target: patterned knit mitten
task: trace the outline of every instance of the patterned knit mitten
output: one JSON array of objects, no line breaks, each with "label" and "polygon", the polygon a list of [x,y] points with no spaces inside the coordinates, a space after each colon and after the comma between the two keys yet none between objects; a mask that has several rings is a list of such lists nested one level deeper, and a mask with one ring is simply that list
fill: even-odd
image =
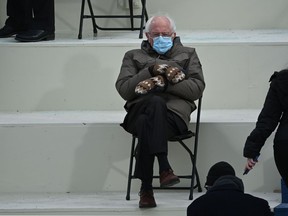
[{"label": "patterned knit mitten", "polygon": [[145,80],[138,83],[135,89],[135,93],[141,95],[146,94],[150,92],[160,92],[164,90],[165,88],[165,80],[163,76],[159,75]]},{"label": "patterned knit mitten", "polygon": [[185,78],[185,74],[177,67],[168,67],[166,70],[165,75],[167,79],[170,83],[175,84],[184,80]]},{"label": "patterned knit mitten", "polygon": [[165,74],[166,70],[169,66],[166,64],[157,64],[150,66],[148,69],[151,75],[151,76],[155,76],[163,74]]}]

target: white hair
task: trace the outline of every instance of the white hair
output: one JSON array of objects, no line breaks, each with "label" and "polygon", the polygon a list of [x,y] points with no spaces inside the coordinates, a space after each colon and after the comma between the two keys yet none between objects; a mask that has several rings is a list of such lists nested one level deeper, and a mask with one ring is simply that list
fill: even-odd
[{"label": "white hair", "polygon": [[143,30],[147,33],[150,32],[151,28],[151,24],[154,19],[159,17],[163,17],[167,18],[170,24],[170,27],[173,33],[176,31],[176,27],[175,23],[173,19],[166,15],[156,15],[152,16],[152,17],[148,19],[147,23],[146,21],[145,30]]}]

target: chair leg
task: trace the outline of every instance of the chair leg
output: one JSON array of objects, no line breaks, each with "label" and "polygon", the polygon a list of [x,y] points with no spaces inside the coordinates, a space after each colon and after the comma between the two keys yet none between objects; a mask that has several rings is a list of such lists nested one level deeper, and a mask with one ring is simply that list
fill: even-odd
[{"label": "chair leg", "polygon": [[126,200],[130,200],[131,183],[132,177],[133,162],[135,149],[135,143],[136,139],[133,135],[132,142],[130,156],[129,170],[128,177],[127,192],[126,196]]},{"label": "chair leg", "polygon": [[[193,162],[192,174],[191,181],[191,185],[190,189],[189,200],[193,200],[193,194],[194,188],[198,187],[196,188],[198,188],[198,192],[202,192],[202,188],[201,187],[199,175],[196,167],[195,162]],[[196,178],[196,184],[194,187],[195,176]]]},{"label": "chair leg", "polygon": [[[193,164],[194,164],[192,172],[192,180],[191,184],[195,185],[194,184],[194,183],[195,173],[196,175],[196,179],[198,187],[198,192],[202,192],[202,188],[201,187],[198,173],[196,167],[196,163],[198,147],[198,142],[200,126],[200,117],[202,101],[202,98],[199,98],[198,103],[197,117],[196,122],[196,127],[194,143],[194,151]],[[193,199],[193,195],[194,194],[190,195],[190,199]]]},{"label": "chair leg", "polygon": [[82,39],[82,32],[83,26],[83,22],[84,16],[83,18],[84,14],[85,2],[85,0],[82,0],[81,8],[80,19],[80,24],[79,28],[78,39]]},{"label": "chair leg", "polygon": [[147,10],[145,5],[145,21],[147,22],[149,18],[148,15]]},{"label": "chair leg", "polygon": [[146,9],[146,0],[141,0],[142,6],[141,20],[139,37],[141,40],[143,37],[143,35],[144,21],[146,15],[146,19],[148,17]]},{"label": "chair leg", "polygon": [[134,13],[133,4],[133,0],[129,0],[129,5],[130,17],[131,29],[133,32],[134,28]]},{"label": "chair leg", "polygon": [[[188,153],[189,154],[192,165],[192,166],[191,183],[189,196],[189,200],[192,200],[193,198],[194,184],[194,180],[196,176],[196,187],[198,187],[198,191],[201,192],[202,190],[201,186],[200,181],[199,175],[196,167],[195,158],[195,153],[193,154],[192,152],[182,140],[180,140],[178,141],[181,145]],[[195,144],[196,146],[196,143]]]},{"label": "chair leg", "polygon": [[87,0],[90,12],[92,22],[93,28],[93,33],[96,34],[97,34],[97,27],[94,14],[91,2],[90,0]]}]

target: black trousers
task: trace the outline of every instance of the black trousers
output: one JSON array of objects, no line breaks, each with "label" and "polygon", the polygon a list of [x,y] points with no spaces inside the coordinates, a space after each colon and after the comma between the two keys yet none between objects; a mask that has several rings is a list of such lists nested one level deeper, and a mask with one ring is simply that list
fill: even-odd
[{"label": "black trousers", "polygon": [[21,30],[35,29],[42,30],[46,30],[51,32],[55,32],[55,17],[54,0],[7,0],[7,15],[8,17],[5,24]]},{"label": "black trousers", "polygon": [[168,155],[168,139],[176,135],[180,135],[188,131],[187,127],[184,121],[176,114],[168,110],[164,99],[156,95],[147,95],[142,102],[136,104],[129,109],[122,125],[127,132],[138,136],[138,147],[136,159],[135,172],[135,176],[143,181],[152,183],[153,177],[153,172],[154,160],[156,155]]},{"label": "black trousers", "polygon": [[286,141],[278,141],[274,143],[274,157],[276,166],[283,180],[287,187],[288,187],[288,159],[287,155],[288,151],[288,140]]}]

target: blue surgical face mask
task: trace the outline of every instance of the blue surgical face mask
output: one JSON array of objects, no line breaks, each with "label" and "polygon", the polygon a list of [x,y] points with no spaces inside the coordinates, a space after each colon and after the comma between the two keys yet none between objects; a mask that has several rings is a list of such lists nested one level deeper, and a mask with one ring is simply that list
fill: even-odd
[{"label": "blue surgical face mask", "polygon": [[172,38],[173,37],[165,37],[160,36],[153,38],[153,48],[157,53],[162,54],[166,53],[169,49],[170,50],[173,45]]}]

